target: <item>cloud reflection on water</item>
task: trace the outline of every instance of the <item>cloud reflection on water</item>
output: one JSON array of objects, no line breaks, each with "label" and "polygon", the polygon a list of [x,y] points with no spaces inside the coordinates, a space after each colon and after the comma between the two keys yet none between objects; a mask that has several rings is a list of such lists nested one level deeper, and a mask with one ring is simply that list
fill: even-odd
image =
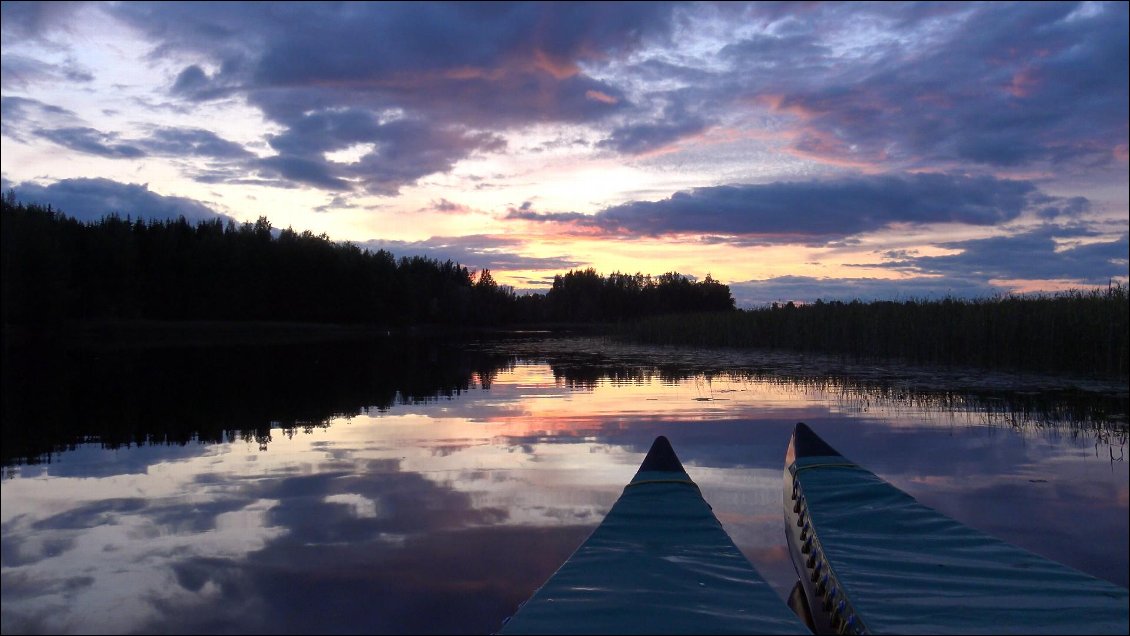
[{"label": "cloud reflection on water", "polygon": [[[469,389],[455,399],[419,403],[331,421],[330,426],[274,437],[266,452],[253,443],[197,444],[105,450],[84,446],[49,465],[17,467],[3,486],[3,632],[49,632],[491,632],[571,553],[609,509],[656,435],[666,435],[737,544],[782,594],[792,570],[781,544],[781,473],[788,432],[803,419],[837,448],[948,515],[1126,586],[1127,468],[1090,455],[1092,440],[990,427],[980,414],[955,412],[927,420],[908,418],[906,408],[846,406],[840,394],[738,378],[645,379],[578,386],[561,380],[547,364],[520,364],[495,376],[489,390]],[[1085,535],[1075,520],[1084,516],[1092,521]]]}]

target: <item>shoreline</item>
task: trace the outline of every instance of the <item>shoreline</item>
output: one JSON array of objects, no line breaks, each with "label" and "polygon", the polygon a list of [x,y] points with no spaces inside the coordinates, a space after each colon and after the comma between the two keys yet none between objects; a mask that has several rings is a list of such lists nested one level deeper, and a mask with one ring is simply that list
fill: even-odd
[{"label": "shoreline", "polygon": [[373,341],[401,338],[444,338],[512,334],[519,335],[572,333],[589,335],[606,333],[610,330],[604,325],[591,325],[558,323],[519,325],[505,328],[491,327],[456,327],[448,325],[415,325],[404,327],[339,323],[321,323],[274,321],[208,321],[109,320],[99,321],[68,322],[47,326],[3,325],[3,349],[41,346],[71,349],[109,349],[255,346],[301,344],[324,342]]}]

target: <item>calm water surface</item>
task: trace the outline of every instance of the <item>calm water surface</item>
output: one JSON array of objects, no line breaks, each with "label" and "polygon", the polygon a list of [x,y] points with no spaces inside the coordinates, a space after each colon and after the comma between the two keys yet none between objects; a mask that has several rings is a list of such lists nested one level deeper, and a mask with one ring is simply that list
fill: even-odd
[{"label": "calm water surface", "polygon": [[[30,465],[7,449],[2,492],[2,627],[4,633],[156,632],[175,633],[491,633],[583,541],[618,497],[656,435],[666,435],[731,537],[783,597],[794,579],[784,544],[781,509],[783,456],[793,424],[804,420],[839,451],[957,520],[1125,587],[1128,575],[1128,479],[1125,414],[1097,419],[1073,406],[1031,412],[987,391],[973,399],[950,392],[920,393],[899,388],[904,376],[884,370],[885,384],[749,370],[712,352],[590,356],[599,346],[588,340],[558,340],[543,354],[537,343],[466,348],[432,345],[408,353],[351,349],[364,360],[298,353],[249,369],[234,361],[135,358],[105,362],[107,354],[59,363],[82,368],[58,394],[36,396],[6,412],[7,419],[43,420],[66,441],[19,440],[63,448]],[[103,361],[128,376],[119,388],[103,387],[99,402],[83,395]],[[170,378],[154,370],[164,364],[192,371]],[[314,395],[308,403],[294,396],[306,384]],[[186,426],[205,431],[184,442]]]}]

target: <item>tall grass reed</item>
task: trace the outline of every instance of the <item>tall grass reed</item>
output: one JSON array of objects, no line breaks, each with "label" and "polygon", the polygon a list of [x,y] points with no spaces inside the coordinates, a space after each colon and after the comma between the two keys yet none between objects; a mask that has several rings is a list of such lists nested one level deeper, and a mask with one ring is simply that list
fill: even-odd
[{"label": "tall grass reed", "polygon": [[620,336],[641,343],[752,348],[838,354],[860,359],[896,358],[914,363],[973,366],[986,368],[1126,378],[1130,367],[1130,299],[1127,286],[1112,284],[1105,289],[1079,290],[1031,296],[1006,296],[989,299],[957,299],[860,302],[818,302],[800,305],[789,304],[729,312],[658,316],[622,326]]}]

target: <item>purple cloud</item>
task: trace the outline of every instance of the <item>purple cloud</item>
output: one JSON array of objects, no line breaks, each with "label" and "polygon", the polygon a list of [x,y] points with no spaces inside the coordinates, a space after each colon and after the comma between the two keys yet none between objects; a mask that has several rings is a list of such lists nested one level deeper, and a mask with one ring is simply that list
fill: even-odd
[{"label": "purple cloud", "polygon": [[[604,209],[592,216],[578,213],[543,213],[527,210],[511,210],[507,218],[535,221],[564,223],[620,235],[658,236],[680,234],[712,235],[717,239],[759,244],[784,243],[822,244],[865,232],[879,230],[896,223],[961,223],[975,225],[994,225],[1014,219],[1027,210],[1042,210],[1058,201],[1039,192],[1033,183],[984,177],[970,177],[933,174],[910,174],[844,178],[835,180],[707,187],[677,193],[661,201],[635,201]],[[1086,206],[1074,200],[1072,206]],[[1055,210],[1075,208],[1063,205]]]},{"label": "purple cloud", "polygon": [[45,129],[36,131],[36,135],[74,151],[110,158],[138,158],[146,156],[146,152],[134,144],[119,142],[118,136],[113,133],[106,133],[87,127],[68,127],[66,128]]},{"label": "purple cloud", "polygon": [[708,127],[708,123],[700,117],[683,113],[677,115],[668,113],[657,122],[628,124],[614,129],[609,137],[597,144],[601,147],[610,148],[624,154],[642,154],[662,147],[686,137],[702,132]]},{"label": "purple cloud", "polygon": [[[265,173],[332,190],[356,187],[372,194],[390,195],[426,175],[445,172],[470,153],[497,151],[504,145],[494,132],[541,121],[594,122],[627,107],[620,88],[584,74],[580,63],[629,52],[649,35],[666,36],[673,3],[605,3],[586,5],[543,3],[488,3],[218,4],[205,11],[174,3],[154,5],[122,4],[109,10],[158,42],[154,56],[180,51],[211,60],[215,70],[207,71],[198,63],[183,68],[169,89],[172,95],[193,101],[240,94],[285,130],[270,141],[280,155],[260,164]],[[319,153],[371,142],[378,147],[353,165],[337,165]]]},{"label": "purple cloud", "polygon": [[[792,145],[797,152],[818,158],[925,167],[974,163],[998,168],[1041,164],[1086,166],[1109,164],[1128,137],[1128,89],[1127,6],[1124,2],[1083,5],[1068,3],[1032,3],[1007,5],[820,5],[807,8],[804,21],[791,20],[792,30],[783,36],[759,35],[723,49],[736,72],[719,91],[762,100],[780,113],[796,116],[804,132]],[[870,24],[904,36],[900,38],[879,38],[865,50],[843,50],[841,37],[847,29]]]},{"label": "purple cloud", "polygon": [[43,122],[47,122],[57,127],[73,125],[81,120],[72,111],[34,99],[14,96],[2,96],[0,102],[3,116],[0,120],[3,135],[26,144],[30,135],[35,135]]},{"label": "purple cloud", "polygon": [[1070,280],[1093,285],[1103,285],[1113,278],[1126,278],[1130,273],[1130,246],[1126,233],[1115,239],[1095,237],[1091,231],[1048,225],[1024,233],[964,241],[938,243],[939,247],[961,251],[957,254],[936,256],[897,255],[882,266],[920,275],[943,276],[947,279],[1014,280]]},{"label": "purple cloud", "polygon": [[249,159],[255,156],[241,145],[222,138],[210,131],[198,128],[168,127],[154,129],[150,136],[137,142],[144,150],[151,154],[175,157],[202,157],[207,159],[232,161]]},{"label": "purple cloud", "polygon": [[433,237],[424,241],[405,241],[373,240],[357,243],[358,247],[375,251],[381,249],[391,252],[398,257],[407,256],[423,256],[441,261],[452,260],[472,270],[545,270],[562,271],[580,266],[582,263],[564,256],[550,257],[536,257],[517,254],[523,247],[522,241],[513,238],[482,235],[471,235],[456,237]]},{"label": "purple cloud", "polygon": [[[426,175],[450,170],[455,162],[475,152],[497,150],[505,146],[502,138],[486,133],[473,133],[457,128],[441,128],[422,121],[402,118],[383,122],[371,112],[359,108],[342,111],[308,113],[293,121],[285,132],[270,138],[269,143],[280,155],[262,161],[263,167],[276,170],[284,177],[326,189],[343,190],[357,186],[372,194],[393,195],[401,188]],[[326,159],[324,153],[353,147],[358,144],[371,144],[372,148],[352,163],[339,162]]]},{"label": "purple cloud", "polygon": [[6,54],[0,61],[0,87],[7,89],[25,89],[32,85],[44,82],[67,82],[73,84],[91,82],[94,78],[90,71],[70,61],[63,64],[51,64],[25,56],[16,54]]},{"label": "purple cloud", "polygon": [[106,179],[65,179],[46,186],[26,182],[11,186],[18,201],[50,206],[68,216],[84,221],[96,221],[110,214],[137,219],[176,219],[183,216],[191,222],[221,218],[230,218],[216,212],[205,204],[188,198],[160,195],[149,190],[147,185],[126,184]]}]

